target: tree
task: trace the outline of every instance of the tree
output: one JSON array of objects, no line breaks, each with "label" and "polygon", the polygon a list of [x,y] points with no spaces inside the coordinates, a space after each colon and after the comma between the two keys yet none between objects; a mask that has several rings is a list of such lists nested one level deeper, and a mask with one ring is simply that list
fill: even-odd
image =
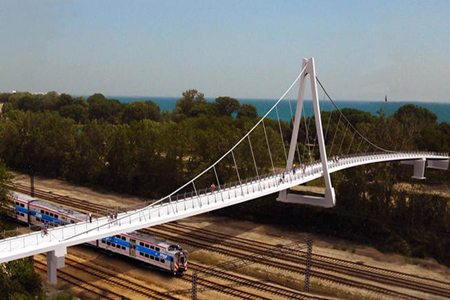
[{"label": "tree", "polygon": [[247,117],[248,118],[256,118],[257,116],[257,111],[256,107],[250,104],[245,104],[241,105],[240,109],[237,115],[237,118]]},{"label": "tree", "polygon": [[23,259],[15,260],[2,265],[0,269],[0,290],[2,299],[46,299],[42,288],[42,284],[40,276],[35,271],[32,262],[30,258],[25,258]]},{"label": "tree", "polygon": [[154,102],[150,101],[143,102],[141,101],[133,101],[125,106],[122,116],[122,122],[130,124],[133,121],[139,121],[145,119],[149,119],[155,121],[160,121],[161,119],[160,110],[158,106]]},{"label": "tree", "polygon": [[0,211],[4,211],[9,201],[7,197],[7,195],[9,192],[9,187],[6,186],[7,183],[11,183],[11,179],[13,178],[12,174],[8,172],[6,165],[3,160],[0,159]]},{"label": "tree", "polygon": [[119,123],[119,122],[123,108],[123,106],[118,100],[112,99],[111,100],[107,99],[101,94],[97,93],[88,97],[87,101],[89,105],[89,118],[92,120],[100,120],[115,124]]},{"label": "tree", "polygon": [[240,105],[237,99],[231,98],[227,96],[225,97],[219,97],[215,99],[215,103],[218,109],[218,111],[219,115],[224,116],[230,116],[234,113],[238,112],[240,108]]},{"label": "tree", "polygon": [[183,97],[178,100],[174,109],[172,112],[172,120],[176,122],[180,122],[187,117],[197,116],[201,114],[210,115],[214,110],[211,103],[207,103],[204,97],[204,94],[199,92],[195,89],[191,89],[186,91],[182,93]]}]

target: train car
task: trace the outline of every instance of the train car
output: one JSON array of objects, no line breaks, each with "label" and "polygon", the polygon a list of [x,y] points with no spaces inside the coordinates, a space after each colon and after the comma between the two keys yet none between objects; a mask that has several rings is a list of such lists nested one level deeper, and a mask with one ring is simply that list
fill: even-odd
[{"label": "train car", "polygon": [[20,222],[29,223],[29,202],[35,199],[27,195],[15,192],[9,192],[8,197],[11,201],[11,205],[9,205],[9,208],[7,212],[8,216],[15,219]]},{"label": "train car", "polygon": [[76,211],[54,204],[41,200],[33,200],[29,201],[29,223],[33,225],[37,225],[41,227],[46,223],[51,227],[55,227],[67,224],[71,224],[83,221],[87,221],[87,215],[83,213]]},{"label": "train car", "polygon": [[[187,251],[182,249],[179,245],[162,240],[156,238],[144,233],[134,231],[129,233],[112,236],[89,242],[88,244],[96,247],[146,263],[155,268],[171,272],[176,276],[182,277],[187,269]],[[49,227],[53,227],[80,222],[89,220],[86,214],[76,211],[51,203],[33,198],[29,196],[16,192],[11,192],[9,197],[12,202],[10,216],[22,222],[43,227],[47,223]]]},{"label": "train car", "polygon": [[97,246],[100,248],[132,258],[146,263],[156,268],[171,272],[176,276],[182,277],[187,269],[187,251],[183,250],[179,245],[170,243],[156,238],[144,233],[133,231],[135,232],[117,235],[101,239]]}]

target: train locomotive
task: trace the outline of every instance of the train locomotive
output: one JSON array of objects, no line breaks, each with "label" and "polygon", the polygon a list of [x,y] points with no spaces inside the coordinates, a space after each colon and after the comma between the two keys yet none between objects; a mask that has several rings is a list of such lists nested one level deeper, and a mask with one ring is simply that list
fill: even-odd
[{"label": "train locomotive", "polygon": [[[178,245],[159,239],[138,231],[116,235],[89,242],[90,245],[102,249],[143,262],[155,268],[170,272],[177,277],[182,277],[187,269],[187,259],[188,253]],[[18,221],[37,226],[44,227],[46,223],[50,228],[88,220],[88,215],[83,213],[41,200],[36,199],[24,194],[16,192],[10,192],[9,197],[11,204],[8,215]]]}]

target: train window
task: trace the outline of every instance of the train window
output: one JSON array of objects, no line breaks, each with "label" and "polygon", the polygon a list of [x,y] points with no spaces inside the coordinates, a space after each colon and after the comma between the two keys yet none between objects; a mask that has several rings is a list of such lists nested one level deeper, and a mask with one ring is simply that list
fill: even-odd
[{"label": "train window", "polygon": [[117,245],[115,243],[111,243],[112,247],[115,247]]},{"label": "train window", "polygon": [[134,239],[130,239],[130,243],[136,244],[136,240]]},{"label": "train window", "polygon": [[140,246],[144,246],[144,243],[142,242],[140,242]]},{"label": "train window", "polygon": [[71,220],[72,225],[74,222],[75,224],[74,220]]},{"label": "train window", "polygon": [[160,261],[158,257],[155,257],[155,261],[159,262]]},{"label": "train window", "polygon": [[41,213],[44,214],[44,210],[41,210]]},{"label": "train window", "polygon": [[116,235],[116,237],[120,239],[122,237],[120,235]]},{"label": "train window", "polygon": [[20,204],[19,202],[15,202],[18,207]]},{"label": "train window", "polygon": [[125,246],[121,246],[122,250],[126,250]]},{"label": "train window", "polygon": [[180,263],[184,264],[185,260],[185,258],[186,257],[182,256],[180,258]]},{"label": "train window", "polygon": [[26,215],[24,213],[20,213],[22,214],[20,215],[24,217]]},{"label": "train window", "polygon": [[117,244],[116,247],[116,248],[121,249],[121,246]]},{"label": "train window", "polygon": [[106,242],[106,241],[102,239],[101,241],[104,245]]},{"label": "train window", "polygon": [[57,220],[59,216],[56,214],[54,216]]},{"label": "train window", "polygon": [[139,252],[139,255],[144,256],[144,253],[143,252]]},{"label": "train window", "polygon": [[150,259],[153,260],[154,260],[154,256],[150,255]]},{"label": "train window", "polygon": [[151,244],[150,249],[154,250],[155,249],[154,246],[153,247]]},{"label": "train window", "polygon": [[25,207],[23,203],[20,204],[21,207]]},{"label": "train window", "polygon": [[111,242],[107,241],[107,245],[110,246],[111,244]]},{"label": "train window", "polygon": [[16,211],[16,214],[19,215],[21,213],[18,211]]},{"label": "train window", "polygon": [[49,216],[52,217],[55,215],[53,213],[49,213]]},{"label": "train window", "polygon": [[145,247],[148,248],[149,248],[149,244],[145,244]]},{"label": "train window", "polygon": [[158,251],[159,253],[160,249],[159,247],[155,247],[155,251]]},{"label": "train window", "polygon": [[122,236],[121,239],[125,241],[126,241],[126,237],[124,236]]},{"label": "train window", "polygon": [[165,263],[165,260],[164,259],[160,259],[160,262]]}]

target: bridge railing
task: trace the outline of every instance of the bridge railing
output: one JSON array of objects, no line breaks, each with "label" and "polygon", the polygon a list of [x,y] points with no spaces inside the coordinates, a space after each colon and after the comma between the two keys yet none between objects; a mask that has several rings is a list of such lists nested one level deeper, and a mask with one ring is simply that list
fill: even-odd
[{"label": "bridge railing", "polygon": [[[93,222],[97,225],[93,228],[89,228],[88,222],[77,223],[63,226],[49,230],[49,237],[46,241],[52,241],[52,230],[61,230],[61,237],[64,239],[82,234],[108,226],[109,229],[112,226],[128,223],[146,218],[150,219],[164,215],[174,214],[179,211],[186,211],[190,209],[195,209],[209,204],[232,199],[268,190],[275,192],[280,190],[289,188],[293,181],[302,182],[302,180],[306,181],[311,177],[319,177],[322,172],[322,166],[319,160],[314,162],[304,163],[305,167],[301,166],[295,172],[291,169],[287,170],[283,169],[279,170],[275,170],[261,176],[249,178],[240,182],[225,183],[216,189],[204,188],[198,190],[170,196],[157,201],[144,208],[131,210],[119,214],[118,218],[114,219],[107,218],[95,218]],[[362,156],[354,155],[343,156],[328,160],[330,168],[351,164],[357,162],[376,161],[386,159],[406,159],[410,158],[414,159],[423,157],[443,159],[441,158],[448,158],[448,154],[435,152],[425,152],[421,151],[417,152],[409,151],[410,152],[388,153],[368,153]],[[6,239],[10,241],[9,252],[14,250],[12,246],[14,239],[23,239],[19,244],[24,246],[30,243],[37,245],[43,241],[39,238],[42,233],[34,233],[34,234],[16,237],[10,237]]]}]

